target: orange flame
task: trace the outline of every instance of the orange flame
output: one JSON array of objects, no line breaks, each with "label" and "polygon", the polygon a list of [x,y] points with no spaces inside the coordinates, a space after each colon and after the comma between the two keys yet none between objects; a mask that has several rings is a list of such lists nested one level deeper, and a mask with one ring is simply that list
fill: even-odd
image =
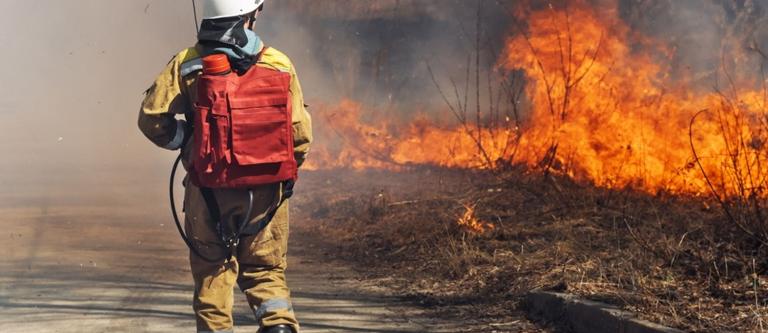
[{"label": "orange flame", "polygon": [[[458,168],[486,168],[487,164],[480,156],[481,152],[474,138],[478,136],[473,129],[450,126],[439,126],[429,121],[426,117],[420,116],[406,124],[398,124],[390,119],[378,119],[374,122],[364,122],[360,120],[362,113],[362,104],[349,100],[344,100],[339,105],[322,107],[313,114],[319,133],[321,145],[312,148],[311,156],[308,160],[306,168],[310,170],[338,168],[362,169],[377,168],[399,170],[409,165],[433,165]],[[482,129],[479,136],[485,143],[484,152],[489,155],[490,160],[502,160],[509,148],[497,143],[512,137],[511,131],[504,129],[494,130]]]},{"label": "orange flame", "polygon": [[[651,192],[662,190],[677,193],[702,194],[713,188],[721,195],[762,194],[768,178],[768,157],[763,143],[768,142],[768,120],[765,109],[768,94],[754,87],[754,81],[741,84],[729,76],[728,93],[696,90],[686,78],[672,78],[663,64],[671,52],[659,43],[632,32],[618,16],[616,8],[593,8],[583,1],[569,1],[573,6],[566,9],[553,7],[528,14],[526,32],[515,33],[508,38],[499,66],[500,70],[525,72],[526,81],[525,92],[530,104],[521,129],[511,125],[508,114],[504,126],[440,126],[421,116],[404,125],[385,120],[361,122],[362,106],[352,101],[344,101],[336,106],[324,109],[319,115],[319,127],[333,128],[337,133],[336,142],[319,147],[310,159],[310,168],[383,168],[398,169],[411,164],[423,164],[463,168],[493,168],[505,164],[523,164],[535,168],[544,167],[599,186],[614,187],[631,187]],[[630,48],[629,39],[642,44],[644,52]],[[695,117],[701,110],[707,110],[701,116]]]},{"label": "orange flame", "polygon": [[476,205],[465,205],[465,211],[459,218],[457,222],[458,225],[465,230],[471,233],[478,234],[482,234],[487,231],[491,231],[495,229],[495,227],[493,224],[481,221],[475,217],[475,213]]},{"label": "orange flame", "polygon": [[[520,161],[532,166],[541,161],[543,152],[554,152],[552,159],[574,178],[590,180],[598,185],[613,187],[632,186],[650,191],[663,190],[674,192],[700,193],[708,190],[707,180],[696,166],[698,161],[707,175],[719,182],[720,189],[733,195],[736,190],[727,178],[734,176],[749,181],[756,181],[766,176],[766,172],[754,164],[766,156],[744,144],[761,136],[759,123],[749,119],[763,114],[765,101],[761,93],[745,89],[736,89],[731,97],[710,93],[697,93],[683,80],[670,88],[663,85],[669,78],[666,71],[647,54],[633,52],[627,43],[631,36],[626,25],[617,18],[615,8],[601,11],[583,4],[567,10],[547,10],[533,13],[529,19],[531,34],[509,38],[502,67],[509,69],[522,69],[533,82],[526,87],[533,104],[530,122],[521,141]],[[698,110],[709,110],[713,116],[700,119],[689,139],[689,126]],[[691,140],[697,152],[692,151]]]}]

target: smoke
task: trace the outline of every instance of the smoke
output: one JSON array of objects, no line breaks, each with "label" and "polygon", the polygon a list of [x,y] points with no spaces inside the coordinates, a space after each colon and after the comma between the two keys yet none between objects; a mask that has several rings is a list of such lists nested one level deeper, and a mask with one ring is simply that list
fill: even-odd
[{"label": "smoke", "polygon": [[768,1],[762,0],[711,0],[707,1],[691,0],[678,0],[634,1],[624,0],[619,3],[620,15],[633,31],[640,32],[649,37],[665,44],[671,52],[668,59],[673,80],[685,77],[692,79],[694,86],[703,89],[711,89],[716,86],[722,86],[724,79],[719,71],[724,68],[742,79],[753,80],[758,78],[763,58],[755,51],[768,49],[768,34],[766,30],[766,11],[768,7]]},{"label": "smoke", "polygon": [[[481,2],[452,0],[434,1],[415,0],[401,1],[389,0],[376,2],[344,0],[318,1],[284,0],[271,2],[257,31],[272,45],[292,56],[307,89],[308,101],[338,100],[342,97],[352,98],[371,107],[387,107],[391,110],[411,109],[442,104],[427,70],[428,63],[444,79],[441,83],[446,84],[448,76],[462,77],[466,71],[468,57],[474,52],[478,11],[482,21],[483,49],[500,49],[508,28],[508,16],[501,6],[492,1]],[[483,63],[488,69],[496,62],[495,56],[485,56]]]},{"label": "smoke", "polygon": [[194,23],[189,5],[182,1],[58,1],[52,0],[34,1],[9,0],[0,2],[0,10],[6,15],[0,23],[0,41],[3,51],[0,55],[2,91],[0,98],[0,167],[1,195],[6,198],[22,192],[37,195],[56,195],[61,190],[66,195],[97,186],[105,191],[127,177],[153,177],[152,169],[164,175],[169,156],[149,146],[136,127],[137,113],[143,92],[174,53],[194,41]]}]

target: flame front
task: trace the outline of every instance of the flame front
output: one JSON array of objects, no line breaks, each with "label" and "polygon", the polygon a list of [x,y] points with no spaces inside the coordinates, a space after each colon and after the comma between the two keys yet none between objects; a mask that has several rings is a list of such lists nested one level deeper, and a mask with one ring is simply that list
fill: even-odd
[{"label": "flame front", "polygon": [[351,100],[322,110],[319,127],[327,126],[334,129],[342,141],[333,150],[322,146],[316,151],[310,168],[400,168],[406,165],[423,164],[460,168],[496,168],[503,164],[524,164],[533,169],[544,168],[604,187],[619,188],[628,186],[645,191],[700,194],[714,189],[720,195],[762,194],[768,174],[768,159],[765,152],[767,122],[765,113],[766,95],[760,79],[739,77],[722,67],[726,93],[695,88],[688,77],[672,77],[666,64],[673,56],[674,50],[630,30],[618,16],[616,7],[595,8],[582,1],[572,1],[567,8],[550,7],[526,15],[527,29],[520,29],[508,38],[497,69],[501,71],[523,71],[525,78],[525,93],[529,105],[520,129],[510,124],[510,114],[505,115],[507,125],[479,126],[438,126],[423,116],[402,125],[389,121],[361,122],[362,106]]}]

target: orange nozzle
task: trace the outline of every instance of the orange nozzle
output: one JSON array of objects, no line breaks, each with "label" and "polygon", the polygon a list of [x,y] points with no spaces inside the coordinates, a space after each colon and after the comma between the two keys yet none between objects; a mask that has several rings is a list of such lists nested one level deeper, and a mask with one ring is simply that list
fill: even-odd
[{"label": "orange nozzle", "polygon": [[215,75],[219,75],[228,73],[231,69],[231,67],[227,55],[223,54],[215,54],[204,57],[202,60],[203,62],[203,70],[204,74]]}]

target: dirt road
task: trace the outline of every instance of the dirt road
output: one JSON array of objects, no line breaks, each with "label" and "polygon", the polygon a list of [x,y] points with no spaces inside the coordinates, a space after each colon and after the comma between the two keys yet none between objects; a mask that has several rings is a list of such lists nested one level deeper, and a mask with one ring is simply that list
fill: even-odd
[{"label": "dirt road", "polygon": [[[103,182],[109,178],[96,175],[63,181],[52,187],[21,186],[6,182],[0,198],[0,252],[3,256],[0,262],[0,332],[194,332],[194,322],[191,312],[192,283],[186,259],[187,250],[179,239],[168,213],[163,183],[140,181],[142,170],[134,178]],[[314,247],[298,233],[291,238],[288,279],[293,291],[294,305],[305,332],[452,332],[463,331],[458,323],[428,318],[424,311],[388,294],[386,288],[364,288],[358,274],[338,263],[326,262],[333,254]],[[239,332],[255,332],[256,326],[242,296],[237,292],[235,319]]]}]

